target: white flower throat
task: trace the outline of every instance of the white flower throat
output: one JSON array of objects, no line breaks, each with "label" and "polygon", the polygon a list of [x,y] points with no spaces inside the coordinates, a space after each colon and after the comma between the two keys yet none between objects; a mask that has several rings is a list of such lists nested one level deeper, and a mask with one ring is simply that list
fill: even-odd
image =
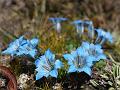
[{"label": "white flower throat", "polygon": [[56,28],[59,33],[61,30],[61,25],[58,21],[58,23],[56,23]]},{"label": "white flower throat", "polygon": [[86,61],[84,57],[80,56],[77,56],[75,60],[72,62],[75,64],[76,68],[79,68],[84,66]]}]

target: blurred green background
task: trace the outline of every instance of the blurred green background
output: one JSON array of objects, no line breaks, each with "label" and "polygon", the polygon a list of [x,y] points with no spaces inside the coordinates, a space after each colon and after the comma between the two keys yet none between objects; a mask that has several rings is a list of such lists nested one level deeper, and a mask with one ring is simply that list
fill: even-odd
[{"label": "blurred green background", "polygon": [[49,23],[47,19],[50,17],[58,17],[56,16],[70,18],[71,22],[72,20],[81,19],[89,19],[94,21],[94,25],[97,27],[102,27],[108,30],[113,31],[118,31],[119,33],[120,25],[120,0],[0,0],[0,44],[4,46],[3,44],[8,43],[12,36],[17,36],[24,35],[28,36],[28,37],[32,35],[42,31],[42,29],[49,29],[51,28],[51,24]]}]

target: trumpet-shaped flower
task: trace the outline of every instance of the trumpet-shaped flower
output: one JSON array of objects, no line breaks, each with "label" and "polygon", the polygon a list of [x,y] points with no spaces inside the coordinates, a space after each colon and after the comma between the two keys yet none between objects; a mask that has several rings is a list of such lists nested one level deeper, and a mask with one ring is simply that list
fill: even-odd
[{"label": "trumpet-shaped flower", "polygon": [[37,80],[43,77],[43,76],[48,77],[49,75],[53,77],[57,78],[58,74],[57,68],[58,69],[60,69],[63,65],[61,61],[59,60],[55,60],[55,56],[49,49],[44,53],[46,54],[42,56],[35,61],[35,64],[37,68],[36,70],[37,72],[36,76],[36,80]]},{"label": "trumpet-shaped flower", "polygon": [[102,44],[107,40],[111,43],[113,43],[113,39],[112,35],[108,32],[105,32],[103,29],[99,28],[100,29],[95,29],[97,32],[97,37],[96,42],[99,40],[101,40],[100,44]]},{"label": "trumpet-shaped flower", "polygon": [[13,42],[10,43],[7,49],[2,52],[2,54],[10,54],[11,56],[16,55],[16,54],[18,51],[20,46],[26,44],[26,41],[22,35],[21,37],[17,39]]},{"label": "trumpet-shaped flower", "polygon": [[17,55],[19,56],[22,55],[28,55],[34,58],[37,53],[37,51],[36,47],[38,43],[38,39],[36,38],[34,38],[30,40],[27,40],[27,43],[23,45],[22,45],[19,47]]},{"label": "trumpet-shaped flower", "polygon": [[88,30],[88,33],[89,37],[94,38],[94,29],[93,22],[88,20],[85,20],[84,23]]},{"label": "trumpet-shaped flower", "polygon": [[84,31],[84,27],[83,22],[82,20],[76,20],[71,23],[74,24],[77,32],[78,34],[82,35]]},{"label": "trumpet-shaped flower", "polygon": [[66,18],[49,18],[49,20],[51,20],[54,26],[54,27],[57,31],[59,34],[61,31],[61,23],[62,21],[66,21],[68,19]]},{"label": "trumpet-shaped flower", "polygon": [[84,72],[88,74],[89,75],[91,75],[91,68],[93,64],[94,58],[90,56],[88,56],[88,52],[86,52],[84,48],[80,47],[75,51],[72,51],[71,54],[64,54],[63,56],[68,62],[69,68],[68,72],[77,72],[75,71],[80,72]]},{"label": "trumpet-shaped flower", "polygon": [[81,46],[82,47],[86,50],[87,53],[88,51],[89,56],[91,56],[95,58],[95,59],[93,60],[98,61],[101,59],[106,59],[106,57],[104,53],[103,54],[103,50],[101,46],[102,45],[97,44],[97,45],[92,44],[94,43],[90,44],[89,42],[83,42]]},{"label": "trumpet-shaped flower", "polygon": [[9,46],[6,50],[1,53],[4,54],[11,54],[9,55],[13,56],[17,55],[15,56],[25,55],[29,55],[34,58],[35,54],[36,56],[37,50],[35,47],[36,47],[38,43],[38,39],[36,38],[31,39],[33,40],[26,40],[22,35],[20,38],[9,44]]}]

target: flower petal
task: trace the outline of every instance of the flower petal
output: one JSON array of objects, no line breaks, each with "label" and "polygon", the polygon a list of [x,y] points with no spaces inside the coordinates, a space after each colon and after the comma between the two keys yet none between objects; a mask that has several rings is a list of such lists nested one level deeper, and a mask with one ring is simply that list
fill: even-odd
[{"label": "flower petal", "polygon": [[77,70],[75,66],[73,65],[72,64],[69,68],[68,72],[76,72]]},{"label": "flower petal", "polygon": [[37,49],[32,49],[34,50],[29,51],[29,55],[34,58],[37,53]]},{"label": "flower petal", "polygon": [[89,75],[91,75],[92,72],[90,67],[86,66],[85,65],[82,69],[82,71],[83,71]]},{"label": "flower petal", "polygon": [[90,47],[90,43],[88,42],[82,42],[82,43],[81,47],[85,48],[87,51]]},{"label": "flower petal", "polygon": [[38,71],[39,74],[40,72],[43,76],[48,77],[49,76],[49,72],[51,72],[41,66],[40,66],[34,70]]},{"label": "flower petal", "polygon": [[61,68],[63,65],[61,61],[60,60],[56,60],[55,63],[55,69]]},{"label": "flower petal", "polygon": [[54,60],[55,56],[50,50],[49,48],[45,53],[46,58],[53,62],[52,60]]},{"label": "flower petal", "polygon": [[41,78],[45,75],[43,73],[39,72],[36,74],[36,80],[42,79]]},{"label": "flower petal", "polygon": [[32,45],[32,46],[36,47],[39,41],[37,38],[34,38],[30,40],[30,42]]},{"label": "flower petal", "polygon": [[38,58],[35,62],[36,67],[39,67],[40,64],[40,60]]},{"label": "flower petal", "polygon": [[52,77],[56,77],[56,79],[58,75],[58,71],[55,69],[56,70],[52,70],[50,73],[50,74]]},{"label": "flower petal", "polygon": [[84,49],[85,48],[79,47],[77,50],[78,55],[81,56],[88,56],[88,52]]},{"label": "flower petal", "polygon": [[113,38],[111,34],[109,33],[111,32],[107,32],[106,35],[106,39],[111,43],[113,43]]},{"label": "flower petal", "polygon": [[97,59],[97,61],[101,60],[102,59],[106,59],[106,55],[103,54],[99,54],[101,55],[98,55],[96,59]]},{"label": "flower petal", "polygon": [[88,56],[86,59],[86,65],[90,67],[93,66],[93,60],[94,62],[96,58],[93,56]]},{"label": "flower petal", "polygon": [[66,60],[70,61],[74,60],[74,57],[70,54],[64,54],[63,56]]}]

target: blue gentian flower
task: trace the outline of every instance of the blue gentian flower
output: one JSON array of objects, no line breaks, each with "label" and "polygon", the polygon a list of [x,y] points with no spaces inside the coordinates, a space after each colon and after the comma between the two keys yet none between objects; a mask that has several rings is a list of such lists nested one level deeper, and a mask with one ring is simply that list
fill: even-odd
[{"label": "blue gentian flower", "polygon": [[94,38],[94,29],[93,22],[89,20],[85,20],[84,23],[88,30],[88,36],[92,38]]},{"label": "blue gentian flower", "polygon": [[37,53],[37,51],[36,47],[38,43],[38,39],[36,38],[31,39],[33,40],[29,40],[25,39],[22,35],[20,38],[15,40],[14,42],[10,43],[8,48],[4,51],[3,50],[2,54],[10,54],[12,56],[18,56],[25,55],[29,55],[34,58]]},{"label": "blue gentian flower", "polygon": [[22,35],[21,37],[17,39],[13,42],[10,43],[7,49],[2,52],[2,54],[10,54],[12,56],[16,55],[16,54],[18,51],[20,46],[25,44],[26,42],[26,41]]},{"label": "blue gentian flower", "polygon": [[48,77],[49,75],[53,77],[57,78],[58,74],[57,68],[58,69],[60,69],[63,65],[61,61],[59,60],[55,60],[55,55],[48,49],[43,56],[39,57],[35,62],[35,64],[37,68],[36,70],[37,72],[36,76],[36,80],[37,80],[43,77],[43,76]]},{"label": "blue gentian flower", "polygon": [[95,61],[99,61],[101,59],[106,59],[106,55],[103,53],[103,49],[102,49],[101,45],[97,44],[98,45],[94,45],[92,42],[91,44],[88,42],[82,42],[81,48],[82,46],[84,48],[87,53],[88,51],[89,56],[93,57]]},{"label": "blue gentian flower", "polygon": [[66,21],[67,19],[68,18],[64,18],[60,17],[62,18],[49,18],[49,20],[51,20],[54,25],[54,27],[57,31],[59,34],[61,31],[61,23],[62,21]]},{"label": "blue gentian flower", "polygon": [[113,43],[113,39],[112,35],[108,32],[105,32],[103,29],[99,28],[100,29],[95,29],[97,32],[97,37],[96,42],[98,42],[98,40],[101,40],[100,44],[102,44],[107,40],[111,43]]},{"label": "blue gentian flower", "polygon": [[34,39],[28,40],[27,39],[25,44],[20,46],[17,53],[17,56],[24,55],[28,55],[32,57],[33,58],[35,58],[36,53],[37,55],[37,51],[36,47],[38,44],[39,40],[36,38],[32,38]]},{"label": "blue gentian flower", "polygon": [[80,72],[84,72],[88,74],[89,75],[91,75],[91,68],[93,65],[94,58],[90,56],[88,56],[88,52],[86,52],[84,48],[80,47],[75,51],[72,51],[71,54],[64,54],[63,56],[68,62],[69,67],[70,65],[68,72],[77,72],[75,71]]},{"label": "blue gentian flower", "polygon": [[77,32],[77,33],[81,35],[84,33],[84,28],[83,21],[81,20],[76,20],[71,23],[74,24]]}]

